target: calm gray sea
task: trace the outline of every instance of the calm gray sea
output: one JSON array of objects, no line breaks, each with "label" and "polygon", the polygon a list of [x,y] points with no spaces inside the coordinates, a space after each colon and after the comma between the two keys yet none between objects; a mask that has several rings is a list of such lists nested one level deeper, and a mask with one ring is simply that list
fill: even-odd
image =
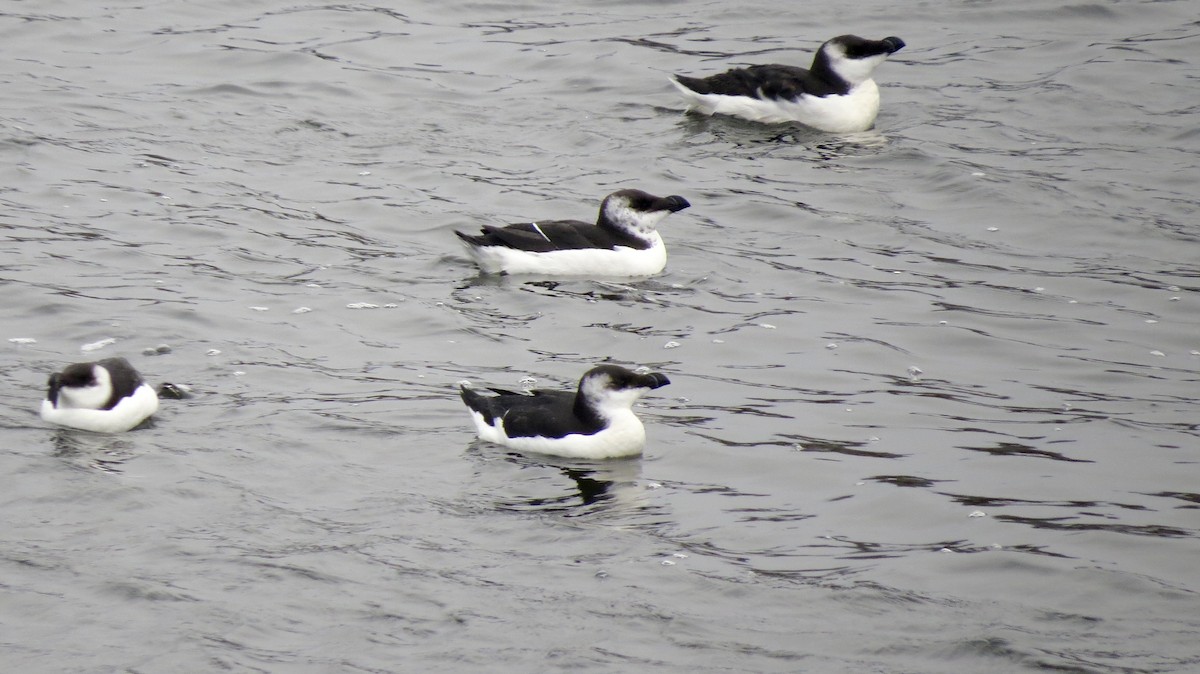
[{"label": "calm gray sea", "polygon": [[[723,2],[354,2],[0,1],[0,274],[0,672],[607,672],[1144,673],[1200,671],[1200,28],[1195,1]],[[643,459],[595,464],[522,456],[476,441],[455,384],[570,386],[587,367],[605,360],[664,371],[673,382],[643,399],[649,442]],[[874,131],[845,137],[684,114],[666,78],[767,61],[804,65],[826,37],[900,35],[909,45],[876,72],[884,103]],[[685,196],[694,205],[662,224],[670,255],[665,274],[641,281],[479,277],[452,231],[527,219],[593,217],[601,197],[623,186]],[[151,427],[112,438],[52,429],[36,416],[47,374],[67,362],[126,355],[153,381],[191,385],[195,398],[165,402]]]}]

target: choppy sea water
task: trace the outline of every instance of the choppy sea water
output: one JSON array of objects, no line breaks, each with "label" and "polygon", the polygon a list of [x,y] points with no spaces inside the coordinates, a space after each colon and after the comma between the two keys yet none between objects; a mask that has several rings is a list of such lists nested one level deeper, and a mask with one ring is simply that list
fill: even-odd
[{"label": "choppy sea water", "polygon": [[[5,324],[0,345],[0,579],[0,666],[19,672],[330,671],[1183,672],[1200,670],[1200,465],[1199,25],[1193,2],[1009,3],[499,3],[310,4],[219,2],[93,3],[63,0],[0,8],[0,235]],[[902,36],[909,45],[876,72],[884,104],[874,132],[845,136],[683,115],[666,77],[761,62],[807,63],[820,41],[844,32]],[[639,407],[651,438],[643,459],[592,464],[519,455],[475,441],[455,384],[567,386],[601,360],[653,367],[672,379]],[[625,186],[688,197],[693,206],[663,222],[670,258],[664,275],[638,281],[479,277],[451,231],[535,218],[591,218],[602,195]],[[52,429],[35,416],[47,373],[66,363],[115,355],[128,356],[151,381],[191,385],[194,399],[164,402],[153,426],[113,438]]]}]

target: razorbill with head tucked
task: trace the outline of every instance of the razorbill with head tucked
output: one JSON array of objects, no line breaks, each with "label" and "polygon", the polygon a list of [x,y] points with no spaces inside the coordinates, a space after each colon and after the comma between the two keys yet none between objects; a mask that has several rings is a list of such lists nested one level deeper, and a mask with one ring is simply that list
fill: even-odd
[{"label": "razorbill with head tucked", "polygon": [[59,373],[50,374],[47,394],[40,411],[42,419],[51,423],[94,432],[117,433],[132,429],[156,412],[159,404],[158,395],[125,358],[116,357],[93,362],[70,364]]},{"label": "razorbill with head tucked", "polygon": [[646,438],[644,426],[631,408],[644,393],[671,383],[665,375],[657,373],[640,374],[619,366],[606,364],[597,366],[583,375],[576,391],[534,390],[526,394],[497,389],[489,389],[499,395],[486,397],[462,384],[461,397],[469,408],[481,439],[519,450],[573,458],[600,459],[635,456],[642,452]]},{"label": "razorbill with head tucked", "polygon": [[873,71],[889,56],[906,46],[900,37],[871,40],[852,35],[842,35],[826,41],[818,50],[809,69],[785,65],[759,65],[734,69],[702,79],[676,75],[672,82],[690,104],[689,109],[706,114],[726,114],[764,123],[797,122],[826,132],[841,133],[864,131],[872,127],[879,108],[879,89],[871,78]]},{"label": "razorbill with head tucked", "polygon": [[554,220],[499,226],[483,226],[481,235],[470,235],[456,231],[472,258],[485,273],[569,275],[646,276],[661,272],[666,263],[666,249],[656,226],[665,216],[691,206],[687,200],[679,196],[658,197],[636,189],[624,189],[608,195],[603,201],[595,224],[574,220]]}]

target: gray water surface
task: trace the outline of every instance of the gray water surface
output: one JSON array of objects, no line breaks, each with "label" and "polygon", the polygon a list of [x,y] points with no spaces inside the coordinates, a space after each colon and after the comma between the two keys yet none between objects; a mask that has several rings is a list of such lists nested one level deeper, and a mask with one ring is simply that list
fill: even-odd
[{"label": "gray water surface", "polygon": [[[726,3],[472,3],[322,4],[54,1],[0,6],[0,276],[5,306],[0,358],[0,670],[15,672],[536,672],[1020,672],[1127,673],[1200,671],[1200,196],[1200,26],[1193,2]],[[642,401],[650,441],[641,460],[587,463],[518,455],[475,440],[455,384],[566,386],[603,360],[662,370],[673,382]],[[666,80],[671,73],[710,74],[739,63],[807,63],[821,40],[845,32],[909,43],[877,71],[884,104],[874,131],[847,136],[685,115]],[[646,281],[479,277],[452,231],[534,218],[591,218],[602,196],[624,186],[685,196],[694,206],[664,221],[668,271]],[[126,355],[153,381],[191,385],[195,398],[165,402],[150,427],[113,438],[50,428],[35,415],[47,374],[65,363]]]}]

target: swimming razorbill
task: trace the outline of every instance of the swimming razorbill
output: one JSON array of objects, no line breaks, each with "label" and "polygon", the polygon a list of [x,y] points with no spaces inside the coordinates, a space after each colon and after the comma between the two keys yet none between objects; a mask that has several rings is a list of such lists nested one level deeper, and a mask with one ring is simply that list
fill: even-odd
[{"label": "swimming razorbill", "polygon": [[47,422],[79,429],[104,433],[120,433],[134,428],[156,412],[160,403],[157,394],[125,358],[115,357],[92,362],[70,364],[61,371],[50,375],[46,398],[41,404],[40,417]]},{"label": "swimming razorbill", "polygon": [[489,389],[499,395],[485,396],[465,385],[461,385],[461,397],[470,409],[479,437],[484,440],[524,451],[574,458],[601,459],[635,456],[642,452],[646,439],[644,426],[631,409],[635,402],[647,392],[671,383],[665,375],[658,373],[639,374],[620,366],[605,364],[594,367],[582,376],[576,391],[534,390],[527,393],[517,393],[500,389]]},{"label": "swimming razorbill", "polygon": [[595,224],[574,220],[551,220],[500,226],[482,226],[482,235],[470,235],[456,231],[472,258],[485,273],[567,275],[644,276],[659,273],[666,265],[666,248],[655,226],[668,215],[689,207],[689,202],[681,196],[658,197],[636,189],[624,189],[608,195],[603,201]]},{"label": "swimming razorbill", "polygon": [[690,104],[689,110],[707,114],[726,114],[762,123],[797,122],[825,132],[842,133],[864,131],[872,126],[879,110],[879,90],[871,77],[874,70],[889,56],[906,46],[900,37],[871,40],[852,35],[842,35],[829,40],[820,46],[809,69],[777,64],[750,66],[703,78],[676,75],[672,82]]}]

